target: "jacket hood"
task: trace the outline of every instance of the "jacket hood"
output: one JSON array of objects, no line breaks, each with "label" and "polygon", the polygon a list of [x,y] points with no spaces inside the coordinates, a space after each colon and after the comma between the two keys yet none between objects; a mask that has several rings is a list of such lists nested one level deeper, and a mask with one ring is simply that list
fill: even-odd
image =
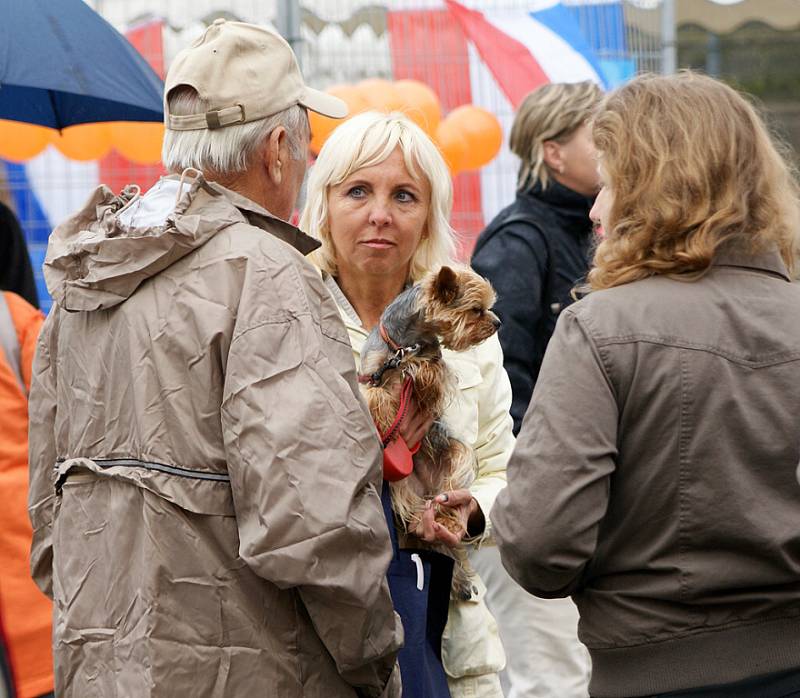
[{"label": "jacket hood", "polygon": [[58,304],[68,311],[89,311],[114,307],[129,298],[143,282],[201,246],[221,230],[237,222],[246,222],[269,231],[306,254],[319,244],[248,199],[215,183],[208,183],[200,173],[186,182],[172,176],[163,178],[143,196],[136,185],[129,185],[117,196],[105,184],[96,189],[84,208],[56,228],[50,238],[44,266],[44,274],[48,290]]}]

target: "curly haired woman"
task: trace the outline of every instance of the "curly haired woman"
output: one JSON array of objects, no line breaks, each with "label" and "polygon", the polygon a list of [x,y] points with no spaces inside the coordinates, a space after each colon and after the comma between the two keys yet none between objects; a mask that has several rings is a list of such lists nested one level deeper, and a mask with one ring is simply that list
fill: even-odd
[{"label": "curly haired woman", "polygon": [[590,214],[606,231],[587,281],[593,292],[561,314],[508,468],[508,487],[499,496],[491,515],[505,567],[529,592],[545,597],[572,596],[580,609],[580,637],[590,649],[593,669],[589,692],[596,698],[651,696],[775,698],[800,695],[800,488],[794,476],[800,454],[800,287],[791,283],[800,218],[797,186],[753,107],[732,89],[711,78],[687,73],[666,77],[641,76],[607,96],[593,123],[603,188]]}]

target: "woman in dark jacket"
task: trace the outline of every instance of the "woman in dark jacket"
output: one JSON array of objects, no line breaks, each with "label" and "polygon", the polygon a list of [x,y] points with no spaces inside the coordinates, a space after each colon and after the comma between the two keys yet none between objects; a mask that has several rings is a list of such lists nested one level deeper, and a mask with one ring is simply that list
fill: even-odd
[{"label": "woman in dark jacket", "polygon": [[511,131],[509,147],[521,159],[516,200],[497,215],[477,240],[472,259],[473,268],[492,282],[497,292],[496,311],[503,323],[499,335],[504,354],[504,365],[511,381],[513,394],[512,415],[516,435],[530,400],[544,353],[560,311],[572,302],[570,291],[587,273],[593,236],[589,212],[600,185],[588,121],[601,96],[599,88],[592,82],[570,84],[547,84],[529,94],[519,108]]}]

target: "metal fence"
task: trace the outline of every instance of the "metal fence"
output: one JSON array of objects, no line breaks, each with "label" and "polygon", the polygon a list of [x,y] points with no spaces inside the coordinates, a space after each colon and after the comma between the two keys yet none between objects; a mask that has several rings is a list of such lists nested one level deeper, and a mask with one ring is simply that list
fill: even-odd
[{"label": "metal fence", "polygon": [[[390,0],[379,5],[367,0],[302,0],[291,3],[278,0],[86,0],[122,33],[139,29],[137,46],[156,69],[162,72],[176,52],[201,33],[217,16],[282,27],[296,51],[309,84],[320,88],[377,77],[392,79],[412,77],[425,81],[436,90],[445,112],[468,100],[494,113],[502,123],[505,144],[497,158],[480,172],[456,175],[453,226],[463,237],[462,254],[467,255],[473,238],[498,209],[513,199],[517,165],[506,144],[514,109],[486,71],[471,70],[467,90],[450,76],[469,68],[464,62],[477,63],[473,45],[465,51],[435,40],[453,27],[442,0]],[[70,161],[52,148],[23,164],[5,163],[0,181],[0,196],[14,207],[24,226],[37,274],[41,268],[50,228],[80,207],[101,180],[117,187],[130,180],[148,188],[161,173],[160,167],[136,165],[113,153],[101,160],[86,162]],[[619,1],[617,15],[599,13],[597,0],[564,0],[591,46],[603,60],[627,59],[636,71],[661,69],[660,10],[647,0]],[[543,0],[461,0],[463,5],[509,19],[542,6]],[[41,277],[38,283],[45,308],[48,304]]]}]

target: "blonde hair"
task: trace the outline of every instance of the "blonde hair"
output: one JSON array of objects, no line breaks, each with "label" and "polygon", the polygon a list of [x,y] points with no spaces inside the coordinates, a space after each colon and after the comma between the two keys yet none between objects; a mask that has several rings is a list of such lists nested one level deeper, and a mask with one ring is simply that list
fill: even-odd
[{"label": "blonde hair", "polygon": [[[290,156],[295,159],[306,158],[306,152],[303,146],[308,142],[309,128],[306,110],[297,104],[264,119],[215,129],[202,129],[182,131],[166,129],[162,149],[162,160],[168,172],[179,173],[190,166],[203,172],[223,176],[228,176],[241,173],[247,169],[256,150],[275,128],[282,126],[286,129]],[[208,108],[207,102],[201,98],[194,88],[187,86],[179,86],[171,91],[168,97],[169,111],[175,115],[185,115],[205,112]]]},{"label": "blonde hair", "polygon": [[538,182],[545,189],[550,179],[549,169],[544,161],[544,141],[555,141],[563,144],[570,140],[576,131],[590,119],[602,96],[600,88],[593,82],[586,81],[577,83],[554,83],[541,86],[526,96],[516,113],[509,138],[509,147],[521,160],[517,185],[519,192]]},{"label": "blonde hair", "polygon": [[739,93],[717,80],[686,71],[673,76],[640,76],[609,95],[594,120],[593,137],[600,154],[603,176],[613,198],[604,239],[597,248],[588,281],[592,289],[612,287],[656,274],[701,273],[709,268],[717,249],[726,241],[738,242],[752,253],[776,245],[790,272],[793,268],[797,230],[800,223],[800,198],[790,168],[779,153],[758,113]]},{"label": "blonde hair", "polygon": [[452,183],[448,169],[437,147],[419,127],[401,113],[382,114],[375,112],[365,112],[350,119],[335,129],[325,142],[309,175],[306,204],[300,218],[299,227],[322,242],[321,247],[309,256],[317,266],[335,276],[337,272],[335,252],[331,239],[328,217],[328,196],[330,189],[344,181],[357,170],[382,163],[398,148],[402,154],[406,168],[413,177],[426,180],[430,184],[431,196],[427,222],[427,234],[420,242],[412,258],[410,268],[410,281],[417,282],[429,271],[452,262],[456,250],[455,236],[449,222],[453,196]]}]

